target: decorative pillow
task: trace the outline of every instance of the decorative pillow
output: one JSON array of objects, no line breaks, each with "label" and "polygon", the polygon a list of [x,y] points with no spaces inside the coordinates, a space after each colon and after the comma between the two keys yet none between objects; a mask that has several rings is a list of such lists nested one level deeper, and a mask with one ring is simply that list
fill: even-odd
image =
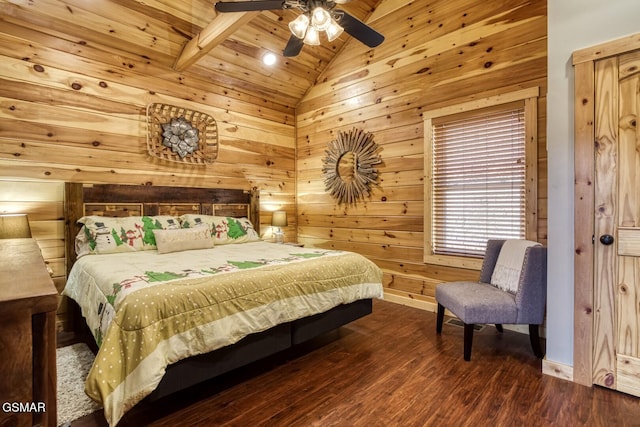
[{"label": "decorative pillow", "polygon": [[532,246],[542,246],[537,242],[522,240],[514,240],[506,240],[500,251],[491,279],[491,284],[502,290],[515,294],[518,292],[519,288],[521,271],[523,266],[526,249]]},{"label": "decorative pillow", "polygon": [[209,227],[197,227],[193,228],[174,229],[164,230],[152,230],[155,236],[158,253],[162,254],[166,253],[197,249],[206,249],[214,247],[214,240],[211,234]]},{"label": "decorative pillow", "polygon": [[152,250],[157,248],[153,229],[179,229],[180,225],[178,219],[172,216],[164,216],[142,216],[120,217],[86,216],[77,221],[83,225],[81,232],[85,236],[76,236],[76,248],[85,251],[88,244],[88,253],[99,254],[133,251]]},{"label": "decorative pillow", "polygon": [[238,218],[192,214],[186,214],[179,217],[183,228],[193,228],[203,226],[208,226],[215,241],[216,245],[247,242],[252,241],[258,241],[261,239],[248,218]]}]

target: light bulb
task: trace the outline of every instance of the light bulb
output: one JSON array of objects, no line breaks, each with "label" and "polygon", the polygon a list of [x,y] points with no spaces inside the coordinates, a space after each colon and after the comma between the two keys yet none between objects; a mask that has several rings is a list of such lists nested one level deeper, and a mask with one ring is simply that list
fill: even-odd
[{"label": "light bulb", "polygon": [[312,13],[311,23],[314,28],[319,31],[324,31],[330,24],[332,20],[331,16],[328,11],[320,7],[316,7]]},{"label": "light bulb", "polygon": [[305,44],[310,45],[320,45],[319,34],[317,30],[312,26],[310,26],[307,31],[306,35],[303,41]]},{"label": "light bulb", "polygon": [[274,65],[275,64],[277,59],[275,54],[271,52],[268,52],[264,54],[262,58],[264,64],[268,66]]},{"label": "light bulb", "polygon": [[335,20],[331,19],[330,25],[325,29],[328,39],[328,41],[331,42],[338,38],[342,33],[344,30]]},{"label": "light bulb", "polygon": [[301,39],[305,38],[305,34],[309,25],[309,18],[305,14],[301,14],[294,20],[289,23],[289,27],[293,35]]}]

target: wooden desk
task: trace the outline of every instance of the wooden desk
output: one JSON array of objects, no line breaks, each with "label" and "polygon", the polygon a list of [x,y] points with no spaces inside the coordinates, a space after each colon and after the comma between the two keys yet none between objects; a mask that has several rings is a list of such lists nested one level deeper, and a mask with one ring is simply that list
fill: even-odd
[{"label": "wooden desk", "polygon": [[58,303],[58,294],[46,267],[39,247],[34,239],[0,239],[0,426],[27,426],[38,425],[55,427],[57,423],[56,400],[56,347],[55,314]]}]

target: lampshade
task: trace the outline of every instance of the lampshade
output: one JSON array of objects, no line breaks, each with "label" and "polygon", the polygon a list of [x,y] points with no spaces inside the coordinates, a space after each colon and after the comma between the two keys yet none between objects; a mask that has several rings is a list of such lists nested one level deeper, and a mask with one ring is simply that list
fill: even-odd
[{"label": "lampshade", "polygon": [[319,33],[313,26],[309,26],[307,30],[306,35],[303,41],[305,43],[303,44],[312,45],[320,45]]},{"label": "lampshade", "polygon": [[288,226],[287,216],[286,211],[275,211],[274,213],[273,211],[272,221],[271,225],[275,227],[284,227]]},{"label": "lampshade", "polygon": [[305,14],[301,14],[294,20],[289,23],[289,27],[293,35],[301,39],[305,37],[306,32],[309,25],[309,18]]},{"label": "lampshade", "polygon": [[332,20],[330,13],[322,7],[316,7],[312,13],[311,19],[311,23],[314,28],[319,31],[324,31],[330,24]]},{"label": "lampshade", "polygon": [[27,216],[26,214],[12,214],[8,215],[0,215],[0,239],[25,238],[31,238],[31,232]]},{"label": "lampshade", "polygon": [[342,33],[344,30],[336,21],[332,19],[329,26],[325,30],[327,35],[328,41],[331,42],[338,38]]}]

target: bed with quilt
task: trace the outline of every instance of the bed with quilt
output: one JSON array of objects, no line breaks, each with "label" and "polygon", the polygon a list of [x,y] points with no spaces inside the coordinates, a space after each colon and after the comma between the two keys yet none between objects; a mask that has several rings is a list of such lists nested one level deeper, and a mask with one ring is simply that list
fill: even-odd
[{"label": "bed with quilt", "polygon": [[175,209],[155,215],[130,215],[145,211],[127,206],[127,216],[111,217],[104,210],[87,209],[86,201],[76,224],[82,227],[75,235],[76,257],[63,293],[77,303],[99,349],[84,388],[88,395],[103,405],[107,421],[113,426],[135,405],[150,395],[162,396],[299,343],[371,312],[371,298],[382,298],[381,271],[370,260],[351,252],[301,247],[262,241],[249,217],[225,216],[218,209],[205,213],[196,212],[192,201],[190,213],[175,211],[176,202],[168,201]]}]

